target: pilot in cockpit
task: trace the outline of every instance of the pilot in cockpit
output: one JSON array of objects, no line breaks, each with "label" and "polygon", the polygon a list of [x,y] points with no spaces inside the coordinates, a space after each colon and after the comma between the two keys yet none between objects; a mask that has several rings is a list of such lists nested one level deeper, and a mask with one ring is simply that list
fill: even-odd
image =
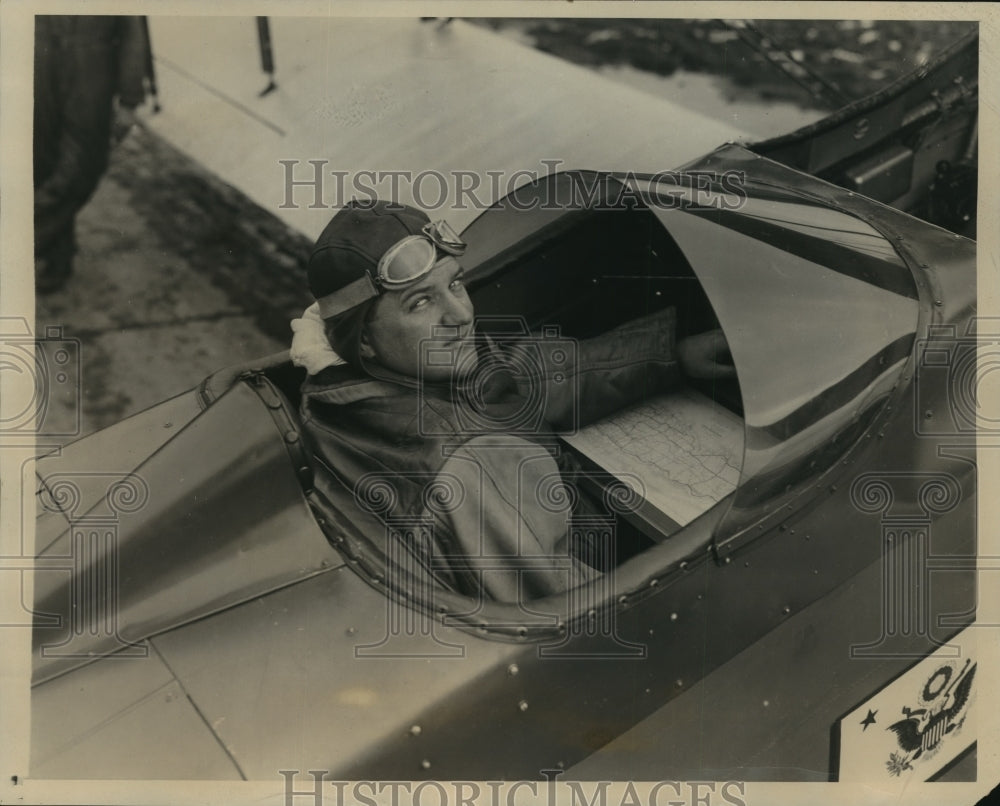
[{"label": "pilot in cockpit", "polygon": [[676,387],[682,377],[723,378],[735,375],[721,330],[704,333],[675,342],[675,309],[667,308],[588,340],[521,336],[508,342],[478,330],[461,260],[466,245],[445,221],[432,222],[424,212],[398,203],[350,203],[333,217],[313,247],[308,266],[309,286],[316,301],[293,326],[292,360],[309,373],[302,387],[302,419],[317,456],[354,490],[376,479],[393,494],[388,516],[422,525],[412,532],[406,550],[443,586],[465,594],[508,602],[539,598],[585,582],[605,570],[603,562],[571,526],[582,500],[566,487],[568,455],[557,448],[554,435],[598,419],[645,396]]}]

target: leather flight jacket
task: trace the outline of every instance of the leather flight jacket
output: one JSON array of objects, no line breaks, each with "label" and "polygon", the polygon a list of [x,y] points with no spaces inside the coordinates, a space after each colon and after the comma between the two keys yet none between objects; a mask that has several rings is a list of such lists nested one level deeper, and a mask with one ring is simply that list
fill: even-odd
[{"label": "leather flight jacket", "polygon": [[538,598],[585,582],[600,573],[579,558],[579,543],[571,540],[573,516],[581,498],[562,475],[571,460],[557,438],[629,405],[678,386],[681,378],[675,347],[675,310],[668,308],[587,340],[566,339],[552,333],[502,340],[478,336],[479,362],[471,380],[445,384],[423,383],[377,367],[364,372],[346,364],[329,367],[307,378],[302,388],[301,418],[320,460],[352,491],[361,507],[377,498],[380,517],[388,524],[409,524],[415,528],[388,530],[388,540],[406,533],[407,549],[443,586],[470,595],[510,602]]}]

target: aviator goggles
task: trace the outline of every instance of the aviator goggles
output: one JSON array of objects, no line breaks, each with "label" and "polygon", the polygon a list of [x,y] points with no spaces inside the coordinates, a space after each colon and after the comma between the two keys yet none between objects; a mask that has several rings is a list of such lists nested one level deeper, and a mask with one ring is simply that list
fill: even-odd
[{"label": "aviator goggles", "polygon": [[423,225],[420,234],[406,236],[386,250],[377,265],[374,280],[368,273],[343,288],[318,300],[321,317],[325,319],[350,309],[376,296],[388,289],[393,289],[408,285],[429,273],[437,262],[439,251],[451,256],[460,256],[465,252],[467,245],[446,221],[440,220]]}]

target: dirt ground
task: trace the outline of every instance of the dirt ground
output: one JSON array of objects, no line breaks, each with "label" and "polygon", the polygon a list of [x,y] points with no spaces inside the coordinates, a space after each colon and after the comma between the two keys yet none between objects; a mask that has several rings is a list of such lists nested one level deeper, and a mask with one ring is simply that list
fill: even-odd
[{"label": "dirt ground", "polygon": [[36,298],[36,332],[44,332],[47,326],[61,325],[65,337],[79,340],[81,363],[79,396],[52,400],[54,422],[71,423],[78,407],[82,435],[110,424],[191,387],[220,367],[287,349],[290,336],[289,321],[312,302],[306,289],[304,265],[311,243],[149,131],[138,128],[112,154],[109,170],[77,221],[79,247],[73,276],[61,291]]}]

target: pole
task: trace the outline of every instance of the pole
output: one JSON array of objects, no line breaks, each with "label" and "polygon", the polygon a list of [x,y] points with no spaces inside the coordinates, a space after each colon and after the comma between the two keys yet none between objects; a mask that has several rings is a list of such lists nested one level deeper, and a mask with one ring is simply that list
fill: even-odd
[{"label": "pole", "polygon": [[274,80],[274,65],[273,48],[271,38],[268,18],[263,16],[256,17],[259,44],[260,48],[262,69],[268,76],[268,84],[258,95],[263,96],[274,90],[277,86]]},{"label": "pole", "polygon": [[152,104],[153,113],[158,113],[161,109],[158,97],[158,92],[155,71],[155,67],[152,52],[151,38],[149,30],[148,17],[142,15],[141,22],[143,36],[145,43],[145,73],[149,84],[149,88]]}]

